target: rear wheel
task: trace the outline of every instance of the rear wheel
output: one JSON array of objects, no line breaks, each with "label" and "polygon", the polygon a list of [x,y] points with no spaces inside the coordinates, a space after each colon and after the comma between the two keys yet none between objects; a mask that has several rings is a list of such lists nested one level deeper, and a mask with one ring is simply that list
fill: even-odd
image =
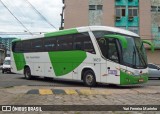
[{"label": "rear wheel", "polygon": [[30,80],[32,78],[30,68],[28,67],[26,67],[24,71],[24,75],[26,79]]},{"label": "rear wheel", "polygon": [[96,85],[96,81],[94,72],[92,70],[88,70],[84,72],[83,79],[85,85],[90,87],[94,87]]}]

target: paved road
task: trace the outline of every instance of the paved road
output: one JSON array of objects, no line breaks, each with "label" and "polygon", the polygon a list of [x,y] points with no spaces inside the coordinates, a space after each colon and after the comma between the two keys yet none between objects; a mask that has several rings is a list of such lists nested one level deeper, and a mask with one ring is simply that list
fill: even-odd
[{"label": "paved road", "polygon": [[[84,87],[83,83],[81,82],[77,82],[62,80],[64,81],[60,80],[47,79],[41,78],[36,78],[32,80],[26,80],[23,75],[13,74],[4,74],[0,73],[0,87],[4,87],[19,86],[23,85],[34,86],[52,86],[61,87],[65,86],[64,87],[68,86],[73,87],[77,86],[78,87]],[[156,79],[151,79],[153,80],[149,80],[148,83],[142,85],[156,86],[160,86],[160,80]],[[104,85],[98,85],[97,87],[110,87],[112,86]]]}]

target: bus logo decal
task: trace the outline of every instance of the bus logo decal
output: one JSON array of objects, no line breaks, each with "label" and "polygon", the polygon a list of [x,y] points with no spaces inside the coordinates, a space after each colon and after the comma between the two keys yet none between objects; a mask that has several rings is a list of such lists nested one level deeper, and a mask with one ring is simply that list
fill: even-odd
[{"label": "bus logo decal", "polygon": [[108,74],[118,75],[117,74],[117,70],[108,70]]}]

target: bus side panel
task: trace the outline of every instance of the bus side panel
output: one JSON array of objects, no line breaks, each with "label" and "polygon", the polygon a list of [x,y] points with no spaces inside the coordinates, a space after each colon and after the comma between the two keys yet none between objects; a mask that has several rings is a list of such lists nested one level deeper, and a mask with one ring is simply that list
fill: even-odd
[{"label": "bus side panel", "polygon": [[100,68],[101,72],[100,75],[101,79],[101,83],[106,83],[107,81],[107,75],[108,77],[107,70],[107,64],[105,60],[102,60],[105,62],[102,62],[100,67],[102,68]]},{"label": "bus side panel", "polygon": [[11,72],[21,74],[23,74],[24,68],[23,70],[26,60],[25,62],[24,55],[23,53],[15,53],[11,52]]},{"label": "bus side panel", "polygon": [[108,74],[107,79],[107,83],[114,84],[120,84],[120,69],[119,71],[120,65],[119,64],[111,61],[107,61],[107,66]]},{"label": "bus side panel", "polygon": [[27,53],[25,54],[26,64],[30,67],[31,73],[34,77],[35,74],[35,76],[39,76],[46,77],[44,76],[48,77],[52,77],[55,76],[53,69],[52,71],[52,66],[50,62],[50,59],[48,55],[48,52],[39,52],[35,53]]},{"label": "bus side panel", "polygon": [[95,61],[95,59],[100,59],[97,57],[100,57],[95,54],[87,53],[87,57],[83,63],[79,66],[78,71],[78,80],[81,80],[81,75],[83,74],[81,74],[83,69],[87,68],[88,70],[88,68],[92,70],[93,70],[94,74],[95,74],[96,82],[100,82],[100,65],[101,65],[100,61]]},{"label": "bus side panel", "polygon": [[74,70],[85,60],[86,56],[86,52],[82,51],[78,51],[78,50],[76,51],[65,51],[53,52],[49,52],[50,61],[52,64],[53,69],[57,78],[61,78],[72,79],[72,75]]}]

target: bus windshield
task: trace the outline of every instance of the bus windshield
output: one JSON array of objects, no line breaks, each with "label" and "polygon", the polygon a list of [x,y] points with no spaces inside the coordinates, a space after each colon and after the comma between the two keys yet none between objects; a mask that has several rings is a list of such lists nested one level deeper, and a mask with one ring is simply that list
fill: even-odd
[{"label": "bus windshield", "polygon": [[138,68],[138,69],[142,68],[146,68],[147,66],[147,60],[145,50],[142,42],[140,38],[133,37],[127,36],[126,37],[128,44],[127,48],[122,48],[122,52],[124,65],[131,67]]},{"label": "bus windshield", "polygon": [[[144,46],[140,38],[138,37],[124,35],[116,33],[112,33],[104,31],[95,31],[93,32],[99,45],[101,51],[103,56],[107,59],[111,60],[115,62],[118,62],[123,65],[134,68],[139,69],[143,68],[147,68],[147,59],[145,51]],[[122,46],[120,46],[119,47],[118,42],[121,43],[120,41],[116,40],[113,43],[113,38],[112,40],[109,38],[103,38],[105,37],[103,36],[109,34],[115,34],[125,36],[125,37],[127,40],[127,48],[122,48]],[[115,54],[115,49],[117,53],[117,55],[116,55],[118,59],[116,61],[111,59],[112,54],[111,53]],[[112,42],[112,47],[110,47],[110,46]],[[112,51],[113,49],[113,53]],[[120,61],[117,61],[118,60]]]}]

